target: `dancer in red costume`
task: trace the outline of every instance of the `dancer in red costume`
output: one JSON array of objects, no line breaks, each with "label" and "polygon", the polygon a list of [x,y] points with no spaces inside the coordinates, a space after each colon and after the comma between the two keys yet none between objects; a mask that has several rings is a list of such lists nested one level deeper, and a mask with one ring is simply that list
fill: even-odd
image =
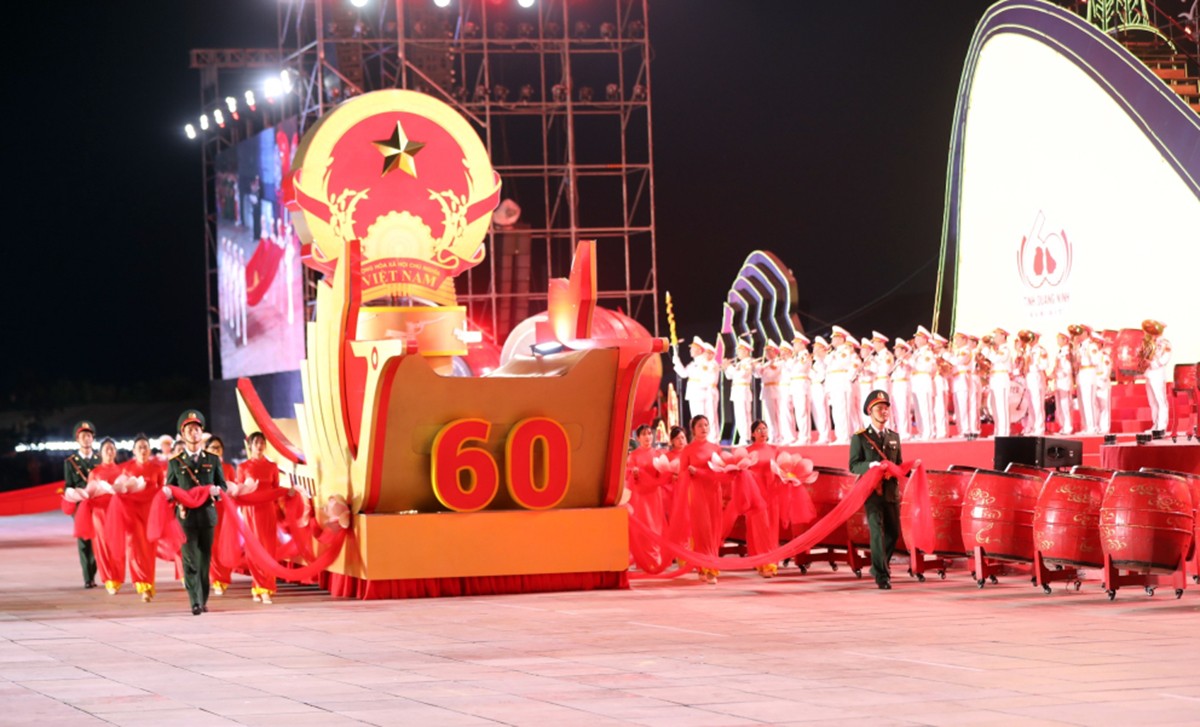
[{"label": "dancer in red costume", "polygon": [[107,437],[100,444],[101,463],[91,470],[88,480],[90,489],[95,490],[90,499],[94,533],[92,543],[95,554],[99,576],[104,581],[107,592],[114,596],[122,586],[125,575],[125,550],[123,542],[112,542],[106,528],[109,506],[112,500],[112,485],[122,473],[122,467],[115,462],[117,452],[114,440]]},{"label": "dancer in red costume", "polygon": [[[785,494],[783,481],[773,472],[771,465],[776,455],[776,447],[770,444],[768,428],[764,420],[751,423],[751,444],[746,451],[757,460],[748,470],[748,475],[753,479],[756,489],[763,501],[759,507],[753,508],[745,514],[748,554],[753,555],[767,552],[778,547],[780,543],[780,504]],[[773,578],[777,571],[777,564],[771,563],[758,566],[756,570],[765,578]]]},{"label": "dancer in red costume", "polygon": [[[221,563],[215,550],[214,552],[210,568],[211,589],[215,595],[221,596],[230,585],[232,572],[237,563]],[[235,468],[224,460],[223,456],[224,450],[223,441],[218,435],[210,437],[205,447],[206,451],[217,456],[221,460],[222,472],[227,483],[235,480]],[[224,525],[219,519],[214,529],[213,540],[214,544],[221,542],[221,533]],[[233,523],[229,523],[230,527],[238,527]]]},{"label": "dancer in red costume", "polygon": [[[679,484],[676,489],[671,526],[671,538],[681,543],[690,533],[693,551],[717,558],[722,542],[722,481],[726,479],[708,466],[714,455],[720,456],[720,446],[709,441],[709,419],[701,414],[691,419],[692,441],[680,453]],[[719,573],[718,569],[700,568],[700,576],[709,583],[716,584]]]},{"label": "dancer in red costume", "polygon": [[[280,486],[279,468],[275,463],[265,458],[266,439],[262,432],[254,432],[247,437],[248,459],[237,467],[235,479],[244,495],[254,493],[255,504],[242,504],[241,513],[249,528],[268,553],[275,554],[278,548],[279,498],[287,489]],[[252,597],[255,602],[271,604],[277,585],[276,577],[256,566],[254,560],[248,559],[248,565],[252,579]]]},{"label": "dancer in red costume", "polygon": [[144,484],[142,489],[122,495],[126,502],[125,517],[126,531],[128,535],[128,560],[131,578],[143,602],[150,602],[155,595],[156,544],[147,539],[147,529],[151,504],[162,488],[165,468],[161,462],[152,456],[149,440],[143,433],[134,438],[133,450],[134,458],[123,465],[123,474],[130,478],[141,478]]},{"label": "dancer in red costume", "polygon": [[679,475],[678,464],[681,453],[688,443],[686,431],[681,426],[672,426],[668,435],[669,448],[665,453],[667,471],[663,472],[664,479],[662,485],[662,500],[664,504],[665,516],[670,518],[672,505],[675,501],[675,493]]},{"label": "dancer in red costume", "polygon": [[664,519],[664,512],[661,487],[663,477],[654,466],[654,460],[657,453],[652,447],[653,430],[647,425],[642,425],[637,428],[635,435],[638,445],[628,456],[626,467],[626,485],[630,490],[630,505],[633,516],[640,519],[656,532],[661,532]]}]

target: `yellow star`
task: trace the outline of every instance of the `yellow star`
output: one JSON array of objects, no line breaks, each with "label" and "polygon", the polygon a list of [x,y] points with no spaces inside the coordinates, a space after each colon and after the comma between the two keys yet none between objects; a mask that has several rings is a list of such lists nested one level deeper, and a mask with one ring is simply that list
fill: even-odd
[{"label": "yellow star", "polygon": [[400,169],[414,178],[417,176],[415,165],[415,155],[426,146],[424,142],[410,141],[398,120],[395,129],[392,135],[389,139],[372,142],[384,156],[384,162],[381,177],[396,169]]}]

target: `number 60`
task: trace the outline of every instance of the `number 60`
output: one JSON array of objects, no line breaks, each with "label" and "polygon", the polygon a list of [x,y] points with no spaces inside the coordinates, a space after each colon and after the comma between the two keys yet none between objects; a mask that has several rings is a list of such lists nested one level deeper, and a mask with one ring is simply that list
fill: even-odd
[{"label": "number 60", "polygon": [[[513,500],[526,509],[539,510],[555,507],[565,497],[570,478],[570,445],[566,432],[558,422],[544,417],[535,417],[522,420],[515,424],[506,437],[504,464],[504,478],[507,489]],[[500,470],[495,458],[482,446],[490,436],[491,424],[485,420],[468,418],[453,421],[444,426],[435,437],[432,449],[431,477],[434,494],[444,506],[456,512],[473,512],[486,508],[494,499],[499,490]]]}]

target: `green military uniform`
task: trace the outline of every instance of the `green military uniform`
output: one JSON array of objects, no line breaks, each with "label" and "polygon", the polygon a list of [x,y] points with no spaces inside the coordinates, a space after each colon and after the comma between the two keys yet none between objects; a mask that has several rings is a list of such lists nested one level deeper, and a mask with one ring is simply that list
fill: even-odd
[{"label": "green military uniform", "polygon": [[[870,530],[870,546],[873,576],[879,588],[890,588],[890,561],[900,534],[899,505],[899,484],[896,478],[887,478],[882,481],[883,494],[872,493],[865,502],[865,509]],[[902,463],[899,433],[885,427],[881,434],[872,425],[855,433],[850,442],[849,468],[853,473],[861,475],[868,471],[872,462],[885,460],[898,464]],[[868,396],[868,403],[872,402],[873,396]]]},{"label": "green military uniform", "polygon": [[[67,457],[64,462],[64,471],[65,487],[72,488],[86,488],[88,478],[93,468],[101,463],[99,454],[93,450],[90,456],[86,457],[77,452]],[[94,579],[97,571],[97,565],[90,540],[77,538],[77,549],[85,588],[95,587]]]},{"label": "green military uniform", "polygon": [[[218,517],[212,498],[208,498],[202,507],[190,509],[177,505],[177,512],[186,540],[181,549],[184,574],[184,582],[194,614],[206,608],[210,587],[209,575],[214,531]],[[207,488],[213,485],[227,489],[220,458],[202,449],[194,454],[187,450],[169,459],[165,483],[186,491],[199,487]],[[197,421],[203,428],[204,418],[196,412],[190,410],[180,417],[180,432],[189,421]]]}]

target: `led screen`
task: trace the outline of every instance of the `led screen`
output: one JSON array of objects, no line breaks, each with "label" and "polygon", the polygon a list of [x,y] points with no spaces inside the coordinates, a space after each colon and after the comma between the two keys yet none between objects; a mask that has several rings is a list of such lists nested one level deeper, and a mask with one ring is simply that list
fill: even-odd
[{"label": "led screen", "polygon": [[1051,47],[1023,35],[1001,33],[990,38],[982,47],[973,78],[964,136],[958,267],[955,288],[955,328],[979,334],[997,327],[1037,329],[1048,343],[1071,323],[1086,323],[1097,329],[1138,328],[1146,317],[1165,321],[1176,363],[1200,361],[1200,315],[1193,278],[1200,267],[1200,201],[1150,141],[1122,107],[1081,68]]},{"label": "led screen", "polygon": [[282,183],[289,173],[297,139],[295,121],[289,121],[253,136],[219,155],[216,164],[218,298],[220,317],[220,353],[222,378],[235,378],[297,369],[304,354],[304,315],[299,241],[283,203]]}]

